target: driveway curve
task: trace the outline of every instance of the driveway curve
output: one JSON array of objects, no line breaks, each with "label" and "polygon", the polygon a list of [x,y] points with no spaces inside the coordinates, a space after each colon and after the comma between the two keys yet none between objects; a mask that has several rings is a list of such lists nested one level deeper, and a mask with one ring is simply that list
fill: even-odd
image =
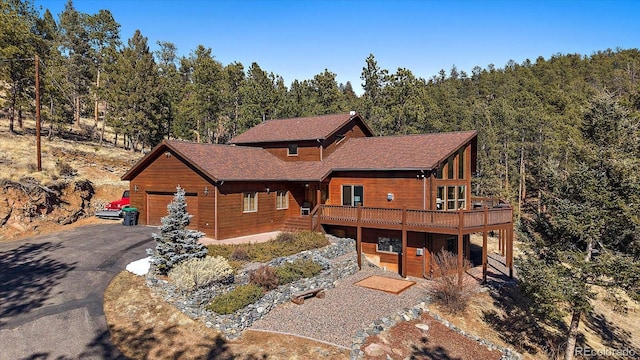
[{"label": "driveway curve", "polygon": [[128,263],[146,256],[146,249],[155,246],[150,234],[157,230],[152,227],[137,226],[129,227],[115,221],[111,224],[85,226],[19,241],[0,244],[0,360],[31,359],[45,360],[50,359],[126,359],[109,341],[109,333],[103,311],[103,296],[106,288],[113,277],[125,268]]}]

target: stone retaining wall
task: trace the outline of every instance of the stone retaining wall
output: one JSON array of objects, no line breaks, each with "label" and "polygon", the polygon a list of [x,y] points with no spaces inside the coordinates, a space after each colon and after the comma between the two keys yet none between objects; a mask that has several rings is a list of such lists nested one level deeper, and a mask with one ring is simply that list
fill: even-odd
[{"label": "stone retaining wall", "polygon": [[265,264],[249,264],[238,273],[233,284],[218,284],[193,291],[181,291],[168,281],[156,278],[151,270],[147,276],[147,284],[157,293],[164,297],[166,301],[172,304],[178,309],[189,317],[203,321],[206,326],[218,330],[229,339],[237,338],[242,331],[264,316],[277,305],[290,301],[292,294],[304,290],[320,288],[330,289],[335,287],[338,280],[356,273],[358,269],[355,253],[339,261],[331,261],[349,253],[354,253],[355,239],[341,239],[329,236],[331,244],[320,249],[306,251],[286,257],[275,258],[265,265],[276,267],[288,262],[293,262],[300,259],[310,259],[322,266],[323,270],[320,274],[312,278],[306,278],[287,284],[279,286],[275,289],[268,292],[257,302],[249,305],[233,314],[220,315],[205,308],[215,296],[229,291],[237,286],[248,283],[249,271]]}]

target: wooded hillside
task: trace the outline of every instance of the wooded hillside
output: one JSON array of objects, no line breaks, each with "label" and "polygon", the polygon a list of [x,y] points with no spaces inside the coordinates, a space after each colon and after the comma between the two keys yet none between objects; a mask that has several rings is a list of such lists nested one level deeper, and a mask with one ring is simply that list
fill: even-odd
[{"label": "wooded hillside", "polygon": [[56,19],[47,9],[41,17],[30,1],[9,0],[2,3],[0,27],[0,74],[8,86],[0,101],[11,127],[33,111],[33,55],[37,53],[43,62],[43,119],[53,132],[79,120],[80,116],[95,117],[95,126],[107,125],[113,128],[125,148],[150,148],[166,137],[221,144],[262,120],[333,113],[354,110],[361,113],[379,135],[389,135],[479,129],[479,164],[473,189],[476,195],[498,195],[518,205],[522,202],[537,207],[550,173],[570,163],[569,148],[583,142],[579,129],[585,112],[596,93],[607,93],[636,120],[640,115],[639,79],[639,49],[604,50],[590,55],[565,54],[509,62],[503,66],[475,67],[470,75],[453,67],[448,71],[442,70],[430,79],[416,78],[409,69],[388,70],[379,67],[373,54],[365,59],[361,77],[364,94],[357,97],[351,83],[337,84],[335,74],[328,69],[308,80],[295,80],[287,86],[281,76],[263,69],[258,64],[220,63],[210,49],[201,45],[186,56],[179,58],[175,44],[159,41],[160,51],[150,52],[147,38],[137,31],[128,41],[120,38],[119,25],[108,10],[89,15],[78,12],[70,1]]}]

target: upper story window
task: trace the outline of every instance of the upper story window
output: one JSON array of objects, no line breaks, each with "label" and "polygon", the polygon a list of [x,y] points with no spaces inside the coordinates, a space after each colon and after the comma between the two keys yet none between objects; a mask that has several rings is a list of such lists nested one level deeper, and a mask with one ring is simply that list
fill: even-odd
[{"label": "upper story window", "polygon": [[247,192],[243,193],[243,212],[256,212],[258,203],[257,192]]},{"label": "upper story window", "polygon": [[357,185],[342,185],[342,206],[356,206],[364,204],[363,193],[363,186]]},{"label": "upper story window", "polygon": [[454,179],[454,171],[455,155],[449,158],[447,162],[447,179]]},{"label": "upper story window", "polygon": [[298,154],[298,145],[296,144],[289,144],[288,147],[288,156],[297,156]]}]

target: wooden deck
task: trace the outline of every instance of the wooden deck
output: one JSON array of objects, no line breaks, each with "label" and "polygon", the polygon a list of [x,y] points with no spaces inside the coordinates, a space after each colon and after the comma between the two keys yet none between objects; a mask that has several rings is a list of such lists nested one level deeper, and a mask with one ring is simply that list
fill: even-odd
[{"label": "wooden deck", "polygon": [[316,212],[319,225],[335,225],[372,228],[436,233],[457,235],[461,233],[467,234],[500,229],[512,225],[513,213],[511,207],[488,208],[472,210],[444,211],[386,208],[358,207],[327,205],[320,205]]},{"label": "wooden deck", "polygon": [[[483,273],[483,280],[486,281],[487,273],[487,236],[490,231],[498,231],[499,235],[500,247],[506,257],[506,265],[509,269],[509,276],[513,277],[513,209],[508,206],[483,207],[479,209],[451,211],[441,211],[410,209],[340,206],[336,205],[318,205],[311,211],[310,222],[311,228],[317,230],[323,225],[329,225],[353,227],[357,229],[356,244],[358,255],[358,265],[361,266],[361,257],[362,229],[367,228],[393,230],[400,230],[402,234],[402,245],[403,253],[407,246],[407,232],[419,232],[457,235],[458,249],[463,249],[463,236],[472,233],[483,233],[482,263]],[[406,276],[407,262],[407,256],[402,256],[402,276]],[[459,264],[463,264],[463,254],[460,250],[457,255]]]}]

